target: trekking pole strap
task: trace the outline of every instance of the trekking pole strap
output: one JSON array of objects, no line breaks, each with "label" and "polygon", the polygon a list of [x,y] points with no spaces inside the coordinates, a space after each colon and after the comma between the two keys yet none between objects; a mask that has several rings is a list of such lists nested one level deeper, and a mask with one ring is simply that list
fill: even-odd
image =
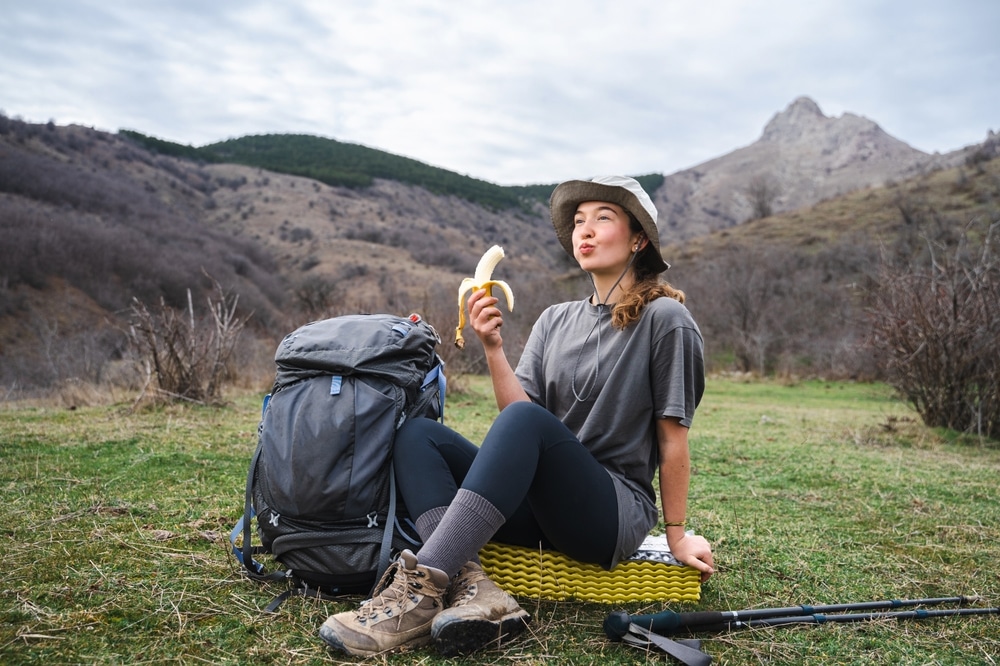
[{"label": "trekking pole strap", "polygon": [[628,632],[622,638],[623,642],[641,649],[657,648],[675,659],[685,666],[707,666],[712,663],[712,657],[701,650],[701,642],[697,640],[671,639],[657,634],[642,626],[631,624]]}]

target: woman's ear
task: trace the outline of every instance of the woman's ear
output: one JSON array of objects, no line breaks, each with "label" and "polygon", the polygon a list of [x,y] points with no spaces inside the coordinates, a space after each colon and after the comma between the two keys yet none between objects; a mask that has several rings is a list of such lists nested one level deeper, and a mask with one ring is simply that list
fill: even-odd
[{"label": "woman's ear", "polygon": [[635,242],[633,246],[633,251],[637,252],[645,248],[645,247],[648,242],[648,240],[645,234],[640,232],[637,237]]}]

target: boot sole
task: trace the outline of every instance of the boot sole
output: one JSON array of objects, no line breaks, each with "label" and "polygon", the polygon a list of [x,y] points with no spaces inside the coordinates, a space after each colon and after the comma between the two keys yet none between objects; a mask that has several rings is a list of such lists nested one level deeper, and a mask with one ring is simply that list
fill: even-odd
[{"label": "boot sole", "polygon": [[522,609],[518,610],[496,621],[469,619],[457,619],[435,627],[432,636],[438,652],[444,656],[455,656],[469,654],[489,644],[499,645],[521,633],[530,621],[530,615]]},{"label": "boot sole", "polygon": [[433,638],[428,634],[420,636],[397,646],[383,650],[371,651],[354,648],[344,644],[337,634],[324,624],[320,626],[319,633],[322,640],[331,648],[347,654],[353,656],[367,657],[379,655],[385,655],[403,651],[412,648],[418,648],[426,645],[430,643]]}]

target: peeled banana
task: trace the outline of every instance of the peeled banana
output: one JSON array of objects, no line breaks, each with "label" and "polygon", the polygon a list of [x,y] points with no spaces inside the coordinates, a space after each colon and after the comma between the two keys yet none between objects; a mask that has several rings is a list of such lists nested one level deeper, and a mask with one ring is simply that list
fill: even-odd
[{"label": "peeled banana", "polygon": [[505,296],[509,312],[513,310],[514,296],[508,284],[504,281],[491,279],[493,271],[500,260],[505,256],[502,247],[494,245],[485,252],[478,263],[473,277],[467,277],[462,280],[458,293],[459,322],[456,330],[455,345],[461,350],[465,344],[462,331],[465,325],[465,296],[470,290],[475,291],[486,288],[488,295],[492,295],[492,287],[498,287]]}]

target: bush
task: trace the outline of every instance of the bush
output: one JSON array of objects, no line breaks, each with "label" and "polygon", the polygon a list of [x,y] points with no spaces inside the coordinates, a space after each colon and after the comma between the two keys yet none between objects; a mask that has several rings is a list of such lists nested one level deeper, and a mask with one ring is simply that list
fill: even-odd
[{"label": "bush", "polygon": [[995,233],[1000,222],[995,222],[977,235],[973,226],[968,227],[953,247],[941,247],[929,242],[930,258],[920,264],[898,264],[883,256],[879,281],[873,293],[874,301],[869,313],[872,323],[872,343],[890,382],[914,406],[926,424],[1000,439],[1000,320],[1000,256],[995,245]]},{"label": "bush", "polygon": [[159,311],[154,314],[140,301],[135,300],[132,307],[131,333],[133,341],[151,377],[155,376],[160,394],[168,398],[204,403],[220,403],[222,383],[229,373],[228,362],[233,353],[246,322],[236,316],[238,297],[228,298],[216,282],[218,301],[208,300],[209,316],[196,317],[190,289],[187,293],[188,303],[187,310],[182,312],[169,307],[161,299]]}]

